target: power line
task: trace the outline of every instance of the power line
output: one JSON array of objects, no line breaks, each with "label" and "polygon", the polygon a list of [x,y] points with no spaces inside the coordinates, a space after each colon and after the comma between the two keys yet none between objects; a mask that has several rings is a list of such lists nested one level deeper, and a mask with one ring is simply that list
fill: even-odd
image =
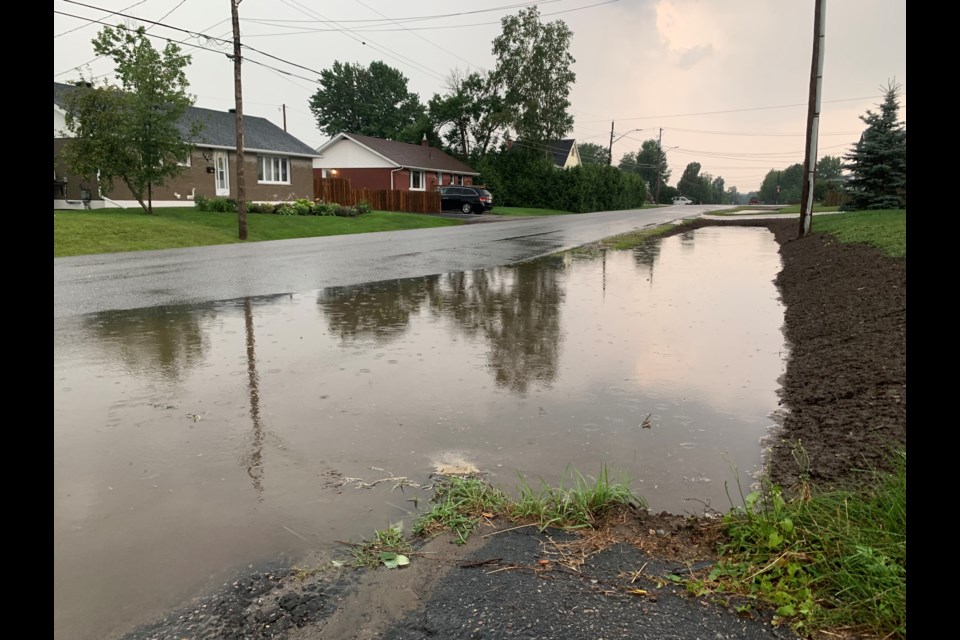
[{"label": "power line", "polygon": [[[60,33],[54,35],[54,39],[58,38],[62,36],[79,30],[88,26],[93,23],[87,22],[76,27]],[[148,0],[140,0],[133,4],[120,10],[121,11],[127,11],[137,6],[146,2]],[[120,12],[110,12],[109,16]]]},{"label": "power line", "polygon": [[[697,133],[712,135],[740,136],[747,137],[787,137],[804,136],[804,133],[768,132],[728,132],[718,131],[700,130],[671,127],[669,128],[663,128],[668,131],[673,131]],[[860,132],[834,132],[832,133],[819,133],[820,136],[859,135]]]},{"label": "power line", "polygon": [[[411,16],[396,18],[395,20],[400,22],[417,21],[427,20],[490,12],[508,9],[523,8],[530,6],[559,2],[561,0],[542,0],[538,1],[519,3],[511,5],[507,5],[485,9],[444,14],[437,14],[425,16]],[[268,24],[273,23],[332,23],[332,20],[294,20],[272,19],[267,20],[251,18],[247,18],[246,21]],[[376,19],[343,19],[335,22],[339,24],[347,23],[380,22],[384,20]]]},{"label": "power line", "polygon": [[[243,58],[250,62],[282,74],[319,84],[317,80],[298,75],[272,66],[257,60],[247,57]],[[167,37],[146,33],[148,37],[158,38],[165,41],[173,43],[180,44],[198,49],[215,53],[219,55],[226,55],[222,50],[214,49],[194,44],[188,44],[183,41],[175,41]],[[88,20],[109,26],[114,26],[102,21],[75,15],[55,10],[54,13]],[[88,62],[59,73],[54,75],[55,78],[87,64]],[[128,30],[128,28],[122,25],[116,25],[116,28]],[[100,56],[94,60],[104,57]]]},{"label": "power line", "polygon": [[[443,80],[442,75],[401,54],[399,54],[384,46],[371,42],[370,44],[366,41],[354,35],[351,30],[340,27],[338,31],[358,42],[394,59],[399,61],[398,57],[408,61],[409,65],[439,81]],[[327,18],[318,12],[313,11],[305,7],[295,0],[280,0],[285,4],[300,11],[306,15],[317,15],[326,20]],[[339,26],[336,22],[331,21],[332,24]]]},{"label": "power line", "polygon": [[[182,32],[195,37],[203,37],[209,40],[215,40],[229,45],[231,41],[221,38],[206,36],[200,33],[163,23],[159,21],[153,21],[119,12],[113,12],[109,15],[117,15],[133,19],[150,24],[153,26],[159,26],[176,31]],[[242,45],[245,48],[265,56],[295,67],[320,75],[321,72],[306,66],[282,58],[248,45]],[[105,9],[73,0],[62,0],[65,2],[102,11],[106,11]],[[107,24],[101,21],[88,18],[86,19],[103,24]],[[72,15],[58,11],[54,11],[63,15]],[[81,16],[71,16],[75,18]],[[183,4],[184,0],[179,4]]]},{"label": "power line", "polygon": [[[469,65],[475,67],[480,68],[480,65],[477,65],[453,52],[439,45],[411,30],[401,25],[404,30],[411,33],[422,40],[451,55],[465,62]],[[387,16],[374,9],[360,0],[354,0],[368,9],[386,18]],[[401,23],[390,20],[398,25]]]},{"label": "power line", "polygon": [[[668,118],[719,114],[766,110],[799,107],[806,107],[806,103],[799,103],[795,104],[760,107],[726,110],[716,111],[650,116],[644,116],[620,118],[615,118],[615,120],[637,120],[659,118]],[[884,96],[867,96],[864,97],[841,99],[826,101],[832,103],[856,101],[881,98]],[[607,120],[589,120],[582,123],[599,122],[604,122]]]},{"label": "power line", "polygon": [[[477,26],[500,25],[500,21],[492,22],[444,25],[428,27],[411,27],[406,30],[416,31],[463,28]],[[338,29],[326,29],[318,28],[264,34],[252,34],[244,37],[269,37],[338,31]],[[618,2],[620,0],[606,0],[601,2],[565,10],[539,14],[543,17],[558,15]],[[402,29],[389,28],[371,29],[356,28],[349,30],[354,33],[384,33],[398,31]],[[273,24],[267,21],[253,21],[259,24],[282,27],[286,25]]]}]

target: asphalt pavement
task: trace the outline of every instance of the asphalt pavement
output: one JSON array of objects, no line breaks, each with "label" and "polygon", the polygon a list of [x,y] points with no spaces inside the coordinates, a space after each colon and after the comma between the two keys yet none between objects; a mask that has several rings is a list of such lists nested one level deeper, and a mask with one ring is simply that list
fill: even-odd
[{"label": "asphalt pavement", "polygon": [[694,216],[716,207],[690,205],[506,220],[491,224],[468,224],[462,226],[258,242],[192,248],[54,258],[54,319],[103,311],[198,303],[267,295],[308,292],[324,288],[493,267],[529,259],[586,244],[610,236]]}]

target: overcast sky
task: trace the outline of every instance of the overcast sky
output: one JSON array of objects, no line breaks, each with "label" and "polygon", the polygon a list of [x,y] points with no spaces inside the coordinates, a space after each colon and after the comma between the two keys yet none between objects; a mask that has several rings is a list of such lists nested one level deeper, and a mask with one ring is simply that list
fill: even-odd
[{"label": "overcast sky", "polygon": [[[563,20],[573,32],[571,49],[577,78],[570,97],[576,127],[567,137],[608,146],[612,120],[615,133],[614,161],[661,133],[672,173],[669,183],[674,186],[689,162],[700,162],[702,169],[743,193],[758,189],[767,171],[803,162],[812,49],[815,0],[551,0],[537,3],[543,22]],[[307,106],[320,71],[337,61],[367,64],[378,59],[402,71],[423,103],[443,90],[444,78],[454,69],[493,69],[492,40],[500,33],[500,19],[532,3],[521,0],[420,0],[402,3],[395,0],[243,0],[239,8],[243,42],[265,53],[247,51],[243,74],[244,112],[282,124],[285,104],[288,131],[314,148],[325,141]],[[97,59],[90,42],[102,25],[88,21],[139,24],[110,11],[138,17],[153,35],[179,40],[194,57],[187,73],[197,106],[225,110],[233,106],[233,63],[224,54],[233,49],[229,43],[199,38],[169,27],[231,40],[230,0],[54,0],[54,10],[84,19],[54,13],[54,81],[78,80],[80,64],[86,75],[109,79],[113,66],[109,59]],[[888,80],[903,84],[900,119],[906,121],[906,0],[835,0],[826,3],[826,40],[818,157],[847,153],[865,127],[858,117],[879,104]]]}]

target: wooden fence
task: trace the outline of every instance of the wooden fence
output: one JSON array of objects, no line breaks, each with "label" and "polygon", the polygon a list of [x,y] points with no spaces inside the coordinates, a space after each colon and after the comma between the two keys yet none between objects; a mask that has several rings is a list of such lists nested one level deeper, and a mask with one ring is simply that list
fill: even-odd
[{"label": "wooden fence", "polygon": [[441,211],[441,201],[439,192],[414,191],[381,189],[352,189],[349,178],[320,178],[314,177],[314,199],[349,206],[365,201],[375,210],[417,213],[435,213]]}]

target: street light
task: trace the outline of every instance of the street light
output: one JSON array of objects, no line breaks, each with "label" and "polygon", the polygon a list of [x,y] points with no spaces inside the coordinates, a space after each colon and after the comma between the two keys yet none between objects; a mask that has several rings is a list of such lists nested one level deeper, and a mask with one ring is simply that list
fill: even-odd
[{"label": "street light", "polygon": [[613,121],[611,124],[611,131],[609,148],[608,152],[609,162],[610,166],[612,166],[612,147],[615,142],[618,141],[630,133],[643,130],[642,128],[632,129],[621,135],[615,139],[614,138]]}]

